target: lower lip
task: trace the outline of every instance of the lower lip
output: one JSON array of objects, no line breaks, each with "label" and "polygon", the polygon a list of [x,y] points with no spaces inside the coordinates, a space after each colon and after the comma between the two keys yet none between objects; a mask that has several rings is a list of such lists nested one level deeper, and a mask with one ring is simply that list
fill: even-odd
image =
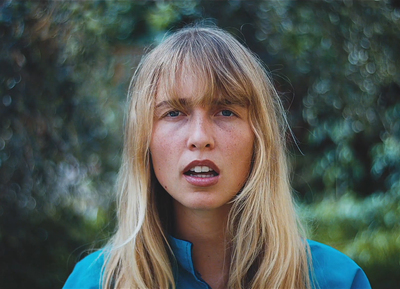
[{"label": "lower lip", "polygon": [[209,177],[205,178],[193,176],[185,175],[184,176],[187,182],[194,186],[205,187],[211,186],[217,184],[219,180],[219,175],[217,176]]}]

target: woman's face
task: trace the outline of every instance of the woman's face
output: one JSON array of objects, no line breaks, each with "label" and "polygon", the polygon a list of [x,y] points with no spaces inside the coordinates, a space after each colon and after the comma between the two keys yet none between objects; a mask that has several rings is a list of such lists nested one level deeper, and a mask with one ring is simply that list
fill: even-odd
[{"label": "woman's face", "polygon": [[254,136],[249,121],[249,113],[248,108],[235,104],[219,103],[214,103],[210,105],[194,105],[193,99],[197,97],[196,81],[189,75],[181,83],[178,91],[180,96],[179,102],[183,108],[177,109],[162,89],[156,95],[154,122],[150,147],[152,162],[155,174],[159,182],[178,204],[192,210],[211,210],[224,207],[241,190],[249,175],[253,152]]}]

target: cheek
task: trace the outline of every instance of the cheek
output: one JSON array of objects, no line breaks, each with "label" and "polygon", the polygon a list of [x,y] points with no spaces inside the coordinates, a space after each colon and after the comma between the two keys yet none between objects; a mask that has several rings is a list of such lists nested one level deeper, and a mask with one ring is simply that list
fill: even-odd
[{"label": "cheek", "polygon": [[225,150],[229,157],[230,161],[230,165],[237,168],[239,174],[243,174],[247,175],[250,170],[252,158],[253,158],[254,144],[255,137],[252,131],[245,130],[240,133],[236,134],[229,138],[225,138]]},{"label": "cheek", "polygon": [[160,168],[162,165],[163,158],[162,157],[162,153],[165,149],[166,147],[165,143],[164,136],[153,132],[152,137],[150,144],[150,149],[152,160],[153,167],[156,173]]},{"label": "cheek", "polygon": [[240,154],[242,159],[246,159],[248,156],[253,154],[254,141],[255,139],[254,134],[249,130],[242,130],[244,131],[239,131],[239,133],[234,134],[230,139],[230,140],[227,145],[231,146],[231,150],[236,154]]},{"label": "cheek", "polygon": [[150,146],[151,156],[152,168],[153,166],[154,173],[159,183],[164,187],[165,187],[164,181],[166,178],[165,174],[165,170],[168,166],[169,165],[165,162],[167,158],[166,158],[162,156],[162,152],[164,151],[163,146],[159,143],[152,143]]},{"label": "cheek", "polygon": [[163,178],[171,171],[174,166],[176,162],[174,154],[176,151],[176,144],[174,139],[174,135],[169,134],[162,130],[156,130],[152,135],[152,139],[150,143],[151,158],[152,160],[153,168],[157,178],[161,183]]}]

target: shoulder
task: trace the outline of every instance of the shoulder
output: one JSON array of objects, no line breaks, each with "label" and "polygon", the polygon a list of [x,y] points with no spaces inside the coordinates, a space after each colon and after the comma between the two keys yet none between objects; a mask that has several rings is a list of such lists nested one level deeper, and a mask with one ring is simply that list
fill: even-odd
[{"label": "shoulder", "polygon": [[93,253],[87,256],[79,262],[76,265],[73,271],[67,280],[63,288],[64,289],[75,289],[79,288],[84,289],[99,289],[101,281],[101,273],[104,262],[104,254],[102,250]]},{"label": "shoulder", "polygon": [[308,242],[310,247],[312,258],[312,273],[317,284],[316,288],[324,289],[327,288],[332,289],[336,288],[339,289],[369,289],[371,288],[368,280],[364,272],[354,261],[344,254],[329,246],[310,240]]}]

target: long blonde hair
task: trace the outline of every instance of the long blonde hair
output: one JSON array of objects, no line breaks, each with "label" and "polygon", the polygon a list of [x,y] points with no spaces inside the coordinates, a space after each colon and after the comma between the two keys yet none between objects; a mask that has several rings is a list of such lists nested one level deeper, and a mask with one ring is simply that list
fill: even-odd
[{"label": "long blonde hair", "polygon": [[255,135],[254,152],[251,173],[245,185],[233,200],[227,229],[231,238],[229,245],[232,252],[228,288],[311,288],[309,273],[310,257],[308,245],[303,236],[294,208],[288,176],[285,144],[286,120],[278,97],[260,61],[231,35],[215,27],[189,27],[174,33],[144,57],[133,77],[129,90],[130,106],[126,126],[123,160],[119,176],[117,206],[118,223],[116,232],[104,250],[105,262],[103,273],[103,288],[175,288],[173,271],[174,257],[166,238],[170,232],[172,208],[169,195],[161,188],[152,170],[149,147],[152,130],[155,96],[161,84],[174,97],[175,81],[183,69],[190,71],[207,84],[207,92],[202,95],[203,101],[218,97],[245,104],[249,107],[250,122]]}]

